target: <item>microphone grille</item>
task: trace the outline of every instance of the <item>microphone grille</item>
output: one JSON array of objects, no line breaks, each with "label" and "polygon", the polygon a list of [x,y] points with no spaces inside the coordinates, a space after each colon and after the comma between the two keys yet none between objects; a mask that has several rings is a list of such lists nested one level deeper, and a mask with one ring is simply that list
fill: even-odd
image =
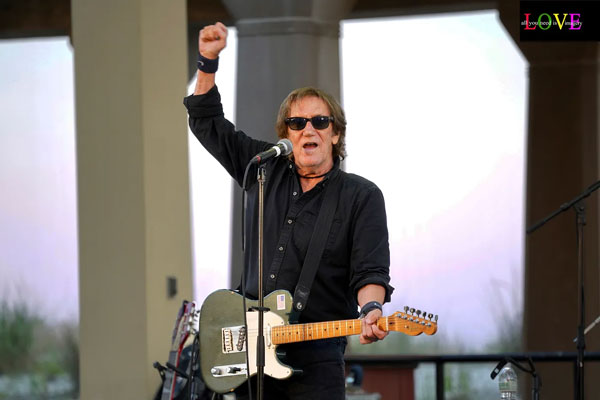
[{"label": "microphone grille", "polygon": [[292,151],[292,143],[289,139],[285,138],[278,141],[278,144],[281,145],[282,151],[282,155],[289,155]]}]

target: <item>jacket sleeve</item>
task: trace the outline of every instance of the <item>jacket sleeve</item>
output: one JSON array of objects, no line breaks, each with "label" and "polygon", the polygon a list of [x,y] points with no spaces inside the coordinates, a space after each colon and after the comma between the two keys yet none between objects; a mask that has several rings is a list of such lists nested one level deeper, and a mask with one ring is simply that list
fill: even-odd
[{"label": "jacket sleeve", "polygon": [[389,245],[384,197],[380,189],[373,184],[358,200],[354,215],[354,225],[352,231],[351,276],[350,286],[354,292],[355,296],[362,287],[369,284],[376,284],[386,288],[385,301],[389,302],[394,289],[390,284],[390,260]]},{"label": "jacket sleeve", "polygon": [[263,141],[252,139],[241,131],[236,131],[235,126],[224,117],[220,95],[215,85],[210,91],[202,95],[192,95],[184,98],[184,104],[187,109],[189,117],[189,125],[193,134],[213,157],[218,161],[241,187],[246,166],[253,156],[269,148],[271,144]]}]

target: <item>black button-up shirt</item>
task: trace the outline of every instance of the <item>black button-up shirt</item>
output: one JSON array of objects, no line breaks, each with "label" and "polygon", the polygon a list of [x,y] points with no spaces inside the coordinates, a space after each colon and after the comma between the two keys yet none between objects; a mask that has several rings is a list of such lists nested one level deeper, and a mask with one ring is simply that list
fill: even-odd
[{"label": "black button-up shirt", "polygon": [[[355,318],[358,314],[356,295],[359,289],[368,284],[378,284],[386,289],[386,302],[394,289],[389,284],[389,248],[385,206],[382,193],[375,184],[357,175],[345,173],[339,169],[339,159],[334,161],[334,168],[310,191],[303,194],[293,160],[281,157],[269,161],[266,166],[263,261],[263,288],[266,295],[276,289],[285,289],[293,293],[299,277],[323,198],[323,191],[333,174],[341,174],[342,182],[339,202],[306,307],[300,318],[300,322],[323,321]],[[198,96],[189,96],[183,100],[188,110],[191,130],[201,143],[224,167],[241,187],[247,164],[254,155],[271,147],[270,143],[253,139],[237,130],[224,117],[218,91],[214,86],[208,93]],[[248,173],[247,213],[245,221],[248,240],[245,253],[246,285],[247,295],[258,297],[258,222],[256,168]]]}]

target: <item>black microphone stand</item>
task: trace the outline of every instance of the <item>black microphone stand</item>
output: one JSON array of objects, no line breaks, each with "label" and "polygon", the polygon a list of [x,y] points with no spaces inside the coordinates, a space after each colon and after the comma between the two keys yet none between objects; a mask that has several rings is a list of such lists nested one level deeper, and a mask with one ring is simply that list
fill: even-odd
[{"label": "black microphone stand", "polygon": [[[258,312],[258,327],[256,349],[257,385],[257,396],[258,400],[263,400],[264,391],[265,342],[264,337],[264,313],[271,309],[264,307],[263,276],[264,252],[263,254],[264,232],[264,185],[266,181],[266,173],[265,162],[272,158],[282,155],[288,155],[292,149],[292,142],[288,139],[283,139],[270,149],[262,152],[253,157],[247,165],[243,181],[243,190],[246,191],[246,178],[249,168],[253,165],[258,165],[257,181],[258,185],[258,306],[250,309]],[[242,239],[243,247],[245,250],[245,228],[242,228]],[[250,372],[248,367],[248,382],[250,382]],[[250,399],[251,397],[251,391],[249,390]],[[244,223],[244,216],[241,221]],[[249,361],[247,357],[247,364]],[[249,334],[246,338],[247,341]]]},{"label": "black microphone stand", "polygon": [[254,307],[254,311],[258,311],[258,330],[256,348],[257,384],[257,399],[262,400],[264,391],[264,373],[265,359],[264,334],[263,330],[264,326],[264,312],[269,310],[264,308],[263,277],[263,248],[264,234],[263,230],[264,226],[264,184],[266,181],[266,170],[262,162],[258,167],[258,171],[257,180],[259,185],[258,190],[258,281],[258,307]]},{"label": "black microphone stand", "polygon": [[577,239],[577,252],[579,283],[579,297],[578,301],[579,313],[579,321],[577,329],[577,337],[576,341],[577,355],[577,360],[575,382],[575,400],[584,400],[584,368],[585,336],[584,332],[585,318],[584,274],[583,240],[584,234],[584,227],[586,223],[585,216],[585,205],[583,200],[600,187],[600,180],[585,189],[578,197],[560,206],[560,208],[548,216],[533,225],[526,230],[528,235],[559,214],[573,207],[576,213]]}]

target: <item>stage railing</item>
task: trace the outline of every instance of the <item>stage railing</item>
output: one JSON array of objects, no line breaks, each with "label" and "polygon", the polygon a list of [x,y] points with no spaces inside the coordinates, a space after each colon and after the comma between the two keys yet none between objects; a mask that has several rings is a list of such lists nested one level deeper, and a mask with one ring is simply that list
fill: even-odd
[{"label": "stage railing", "polygon": [[[435,364],[436,387],[436,400],[445,400],[444,385],[444,367],[446,363],[497,363],[506,357],[509,357],[517,361],[525,361],[530,358],[534,364],[546,362],[569,362],[573,363],[573,381],[575,380],[577,352],[523,352],[521,353],[474,354],[466,355],[411,355],[346,355],[345,359],[347,364],[355,363],[364,367],[375,366],[386,366],[398,368],[416,367],[419,363],[431,363]],[[600,352],[586,352],[584,360],[593,362],[600,361]]]}]

